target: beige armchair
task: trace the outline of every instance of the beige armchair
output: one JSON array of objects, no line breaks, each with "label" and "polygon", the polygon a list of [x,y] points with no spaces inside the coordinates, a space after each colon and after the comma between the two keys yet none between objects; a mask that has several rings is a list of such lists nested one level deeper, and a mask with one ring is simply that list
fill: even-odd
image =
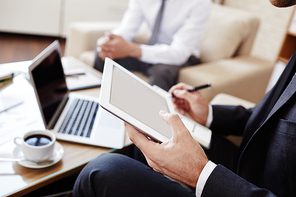
[{"label": "beige armchair", "polygon": [[[179,82],[184,82],[195,86],[207,83],[212,83],[212,87],[207,89],[201,90],[201,92],[208,101],[212,100],[214,96],[220,93],[226,93],[256,103],[260,101],[264,95],[274,64],[251,55],[251,51],[259,24],[259,19],[251,13],[241,10],[225,6],[214,4],[209,21],[201,40],[201,58],[202,64],[181,69],[179,78]],[[88,65],[93,66],[94,58],[94,51],[96,44],[96,40],[103,35],[105,31],[109,31],[119,25],[119,22],[75,22],[70,25],[66,39],[65,56],[73,56],[79,59]],[[135,40],[137,43],[145,43],[149,38],[150,33],[146,29],[144,24]],[[139,77],[146,79],[144,75]]]}]

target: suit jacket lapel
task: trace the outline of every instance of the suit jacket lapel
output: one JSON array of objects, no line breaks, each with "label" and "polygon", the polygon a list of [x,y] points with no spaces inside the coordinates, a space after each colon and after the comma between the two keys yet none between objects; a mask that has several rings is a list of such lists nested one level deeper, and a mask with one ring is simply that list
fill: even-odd
[{"label": "suit jacket lapel", "polygon": [[[289,61],[285,69],[277,82],[274,87],[268,95],[268,96],[264,98],[262,102],[257,106],[256,113],[254,110],[254,116],[250,118],[249,122],[246,126],[244,137],[241,146],[241,156],[247,147],[249,143],[253,137],[260,129],[270,118],[273,115],[277,112],[280,107],[284,105],[295,92],[296,80],[295,74],[296,68],[296,49],[293,55]],[[265,113],[267,109],[267,114]]]},{"label": "suit jacket lapel", "polygon": [[291,81],[291,82],[287,87],[274,106],[266,119],[254,133],[252,134],[248,140],[244,141],[245,145],[241,146],[242,150],[241,154],[240,155],[238,163],[238,166],[237,173],[238,171],[239,173],[241,160],[244,154],[244,153],[248,147],[249,144],[252,139],[260,130],[263,125],[268,124],[269,121],[272,116],[288,101],[296,92],[296,75],[294,75],[294,76]]},{"label": "suit jacket lapel", "polygon": [[263,124],[267,121],[268,121],[269,118],[282,106],[288,101],[295,92],[296,90],[296,75],[294,75],[290,83],[278,100],[274,106],[266,119]]},{"label": "suit jacket lapel", "polygon": [[275,85],[259,104],[254,108],[253,113],[248,122],[245,129],[243,141],[242,141],[241,146],[242,150],[245,147],[252,136],[255,132],[270,115],[271,111],[275,112],[275,104],[281,99],[279,99],[289,83],[296,70],[296,49],[293,55],[279,79]]}]

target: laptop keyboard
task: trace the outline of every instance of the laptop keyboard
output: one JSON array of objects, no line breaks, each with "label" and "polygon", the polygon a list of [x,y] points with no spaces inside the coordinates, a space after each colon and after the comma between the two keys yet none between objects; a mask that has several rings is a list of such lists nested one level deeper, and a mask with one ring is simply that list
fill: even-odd
[{"label": "laptop keyboard", "polygon": [[80,99],[74,99],[64,120],[58,132],[61,133],[78,136],[85,137],[89,138],[91,134],[92,129],[96,115],[97,111],[98,111],[99,103],[92,101]]}]

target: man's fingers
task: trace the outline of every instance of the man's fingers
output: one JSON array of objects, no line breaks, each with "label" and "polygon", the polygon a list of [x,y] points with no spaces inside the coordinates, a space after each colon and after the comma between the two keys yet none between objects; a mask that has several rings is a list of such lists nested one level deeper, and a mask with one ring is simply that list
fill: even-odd
[{"label": "man's fingers", "polygon": [[183,99],[190,103],[194,103],[197,102],[197,97],[196,93],[198,92],[191,93],[193,92],[189,92],[186,90],[175,90],[174,93],[175,96],[180,99]]},{"label": "man's fingers", "polygon": [[125,126],[127,131],[129,135],[130,140],[140,149],[144,152],[146,152],[146,150],[154,144],[157,144],[154,142],[150,141],[140,132],[134,127],[126,123],[125,122]]},{"label": "man's fingers", "polygon": [[107,42],[99,47],[103,48],[101,49],[105,51],[110,51],[111,47],[109,43],[108,44]]},{"label": "man's fingers", "polygon": [[171,93],[171,94],[176,90],[186,90],[191,88],[193,87],[189,85],[184,83],[179,83],[175,85],[170,88],[169,93]]},{"label": "man's fingers", "polygon": [[178,138],[179,132],[185,129],[183,128],[186,128],[180,118],[179,115],[175,114],[172,114],[167,112],[163,110],[162,109],[159,113],[162,119],[172,128],[173,134],[173,138]]},{"label": "man's fingers", "polygon": [[186,90],[180,90],[178,89],[173,92],[173,93],[177,98],[181,98],[184,99],[188,97],[188,96],[192,94],[190,93]]},{"label": "man's fingers", "polygon": [[118,38],[120,36],[113,34],[109,34],[109,38],[110,40]]}]

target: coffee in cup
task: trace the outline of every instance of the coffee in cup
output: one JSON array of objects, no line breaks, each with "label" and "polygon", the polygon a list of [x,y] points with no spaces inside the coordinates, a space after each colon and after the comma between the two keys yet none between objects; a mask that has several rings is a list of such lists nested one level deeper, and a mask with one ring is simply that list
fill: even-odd
[{"label": "coffee in cup", "polygon": [[49,160],[53,154],[56,138],[53,132],[46,130],[34,130],[36,131],[31,131],[26,133],[23,137],[17,137],[14,139],[14,143],[19,146],[20,146],[23,153],[26,159],[32,161],[37,162],[41,162],[47,160]]},{"label": "coffee in cup", "polygon": [[37,135],[32,135],[27,137],[24,139],[25,143],[29,144],[27,145],[36,146],[43,146],[49,144],[52,140],[49,136],[41,134],[35,134]]}]

